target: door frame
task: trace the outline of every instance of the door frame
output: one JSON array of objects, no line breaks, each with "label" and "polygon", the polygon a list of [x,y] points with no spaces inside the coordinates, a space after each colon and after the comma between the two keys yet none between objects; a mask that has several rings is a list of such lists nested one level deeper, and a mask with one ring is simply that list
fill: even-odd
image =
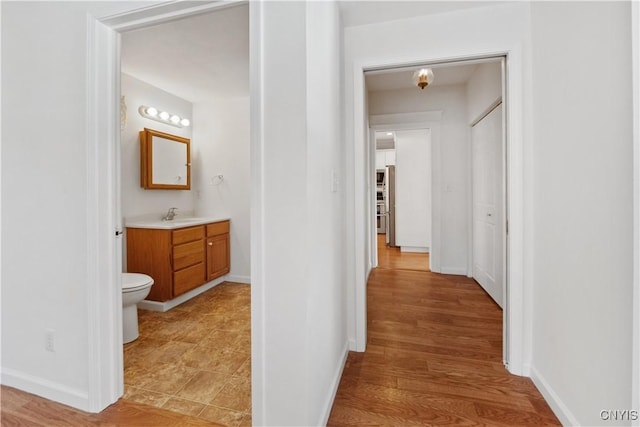
[{"label": "door frame", "polygon": [[[633,147],[634,151],[633,158],[633,195],[633,219],[634,223],[633,246],[633,263],[634,267],[633,278],[633,305],[632,368],[632,391],[631,408],[640,410],[640,2],[631,1],[632,21],[632,92],[633,106],[632,110],[633,118]],[[640,418],[632,423],[636,426],[640,426]]]},{"label": "door frame", "polygon": [[369,126],[362,126],[368,123],[364,75],[367,71],[389,68],[397,68],[501,57],[505,57],[504,90],[507,166],[507,206],[506,219],[509,223],[509,233],[507,237],[507,267],[504,319],[504,364],[511,373],[526,376],[530,375],[531,339],[531,290],[524,269],[532,264],[531,253],[525,245],[525,239],[530,242],[530,236],[525,236],[525,224],[531,224],[531,217],[525,217],[526,196],[532,193],[526,185],[532,181],[524,177],[531,172],[525,168],[524,156],[529,155],[524,144],[525,136],[522,117],[525,109],[524,88],[524,60],[521,46],[512,46],[502,50],[475,52],[463,56],[414,58],[391,64],[387,57],[353,62],[353,98],[354,184],[354,206],[352,222],[355,231],[354,252],[354,304],[350,308],[355,329],[351,350],[364,351],[366,347],[366,281],[370,272],[363,263],[370,250],[364,237],[368,231],[369,217],[364,191],[366,187],[365,156],[357,153],[367,153],[368,139],[366,135]]},{"label": "door frame", "polygon": [[124,377],[122,327],[121,256],[118,249],[122,241],[117,232],[122,229],[122,220],[119,210],[120,203],[118,187],[120,178],[120,161],[119,157],[120,131],[120,33],[130,30],[238,5],[247,2],[235,0],[223,3],[215,0],[204,0],[200,2],[183,2],[167,1],[113,15],[99,17],[87,15],[87,93],[86,106],[87,128],[87,200],[86,209],[88,221],[87,230],[87,274],[88,366],[88,412],[99,412],[120,398],[124,391]]}]

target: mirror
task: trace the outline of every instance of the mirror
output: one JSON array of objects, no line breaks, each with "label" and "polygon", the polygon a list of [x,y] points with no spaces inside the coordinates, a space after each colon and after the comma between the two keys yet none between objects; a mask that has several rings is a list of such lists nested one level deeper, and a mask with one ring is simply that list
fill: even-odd
[{"label": "mirror", "polygon": [[141,186],[146,189],[171,189],[190,190],[191,175],[190,152],[190,140],[185,138],[145,128],[140,134]]}]

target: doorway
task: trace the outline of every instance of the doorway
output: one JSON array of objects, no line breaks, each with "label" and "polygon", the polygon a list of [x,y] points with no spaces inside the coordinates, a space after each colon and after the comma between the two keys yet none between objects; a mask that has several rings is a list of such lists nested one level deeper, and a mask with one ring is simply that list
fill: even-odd
[{"label": "doorway", "polygon": [[431,242],[431,128],[399,129],[390,125],[372,127],[370,131],[375,149],[376,196],[375,201],[377,238],[372,239],[378,249],[373,251],[376,256],[371,265],[380,268],[405,269],[429,271],[429,253]]},{"label": "doorway", "polygon": [[[89,388],[90,410],[98,411],[117,400],[124,393],[122,332],[121,253],[123,221],[120,203],[120,134],[122,123],[120,114],[122,105],[120,95],[120,38],[122,33],[188,17],[195,17],[212,12],[240,6],[246,7],[246,3],[223,4],[215,2],[203,2],[196,5],[192,2],[179,5],[162,4],[100,19],[89,19],[88,33],[90,40],[88,51],[88,85],[92,88],[88,102],[89,130],[88,157],[96,166],[88,178],[88,185],[96,189],[89,203],[100,214],[95,217],[95,229],[109,230],[108,235],[100,232],[100,240],[89,246],[101,253],[90,253],[90,257],[100,258],[99,271],[93,272],[95,292],[90,292],[89,307],[94,321],[90,322],[89,342],[91,371]],[[187,70],[175,69],[176,73],[180,74]],[[137,115],[137,104],[131,108]],[[116,238],[112,238],[114,229]]]},{"label": "doorway", "polygon": [[[174,271],[173,282],[163,275],[158,258],[150,265],[134,265],[137,258],[135,251],[124,257],[125,271],[149,274],[156,281],[149,296],[139,304],[139,339],[124,345],[124,399],[181,413],[220,424],[250,419],[251,404],[250,371],[250,299],[248,249],[250,245],[248,213],[250,204],[249,173],[249,4],[247,3],[121,32],[121,91],[126,121],[121,124],[121,214],[125,219],[125,224],[163,215],[169,207],[177,207],[177,217],[172,223],[193,217],[212,218],[229,218],[228,235],[217,255],[201,239],[173,248]],[[149,190],[140,187],[139,131],[146,128],[191,140],[191,191]],[[138,111],[150,107],[189,119],[189,125],[150,119]],[[208,262],[203,262],[203,246],[208,256],[222,260],[222,273],[214,274]],[[188,261],[176,261],[177,249],[190,251],[192,258]],[[198,228],[183,228],[172,233],[193,232]],[[132,235],[127,227],[124,236],[125,241]],[[233,268],[229,271],[229,257]]]},{"label": "doorway", "polygon": [[[432,147],[433,163],[433,223],[432,227],[433,243],[430,249],[432,271],[450,274],[473,276],[474,253],[473,241],[479,234],[474,233],[472,187],[473,180],[471,176],[472,165],[470,143],[471,125],[478,121],[477,115],[486,112],[482,111],[463,117],[465,135],[463,135],[465,154],[458,158],[457,164],[451,162],[451,154],[458,148],[440,140]],[[432,66],[437,77],[447,66],[456,66],[468,65],[471,69],[491,63],[498,69],[498,75],[496,89],[496,99],[507,99],[505,92],[506,83],[504,56],[488,56],[480,58],[473,58],[453,62],[435,62]],[[497,267],[502,272],[507,270],[506,232],[507,192],[506,179],[502,179],[499,190],[504,190],[498,198],[498,210],[505,213],[498,217],[504,218],[504,227],[500,226],[496,227],[501,244],[496,246],[501,263]],[[396,119],[403,114],[415,121],[415,111],[385,111],[381,114],[374,104],[382,102],[370,91],[367,95],[368,104],[360,111],[370,117],[370,124],[379,125],[380,121],[390,117]],[[391,68],[378,68],[371,65],[371,72],[362,66],[363,78],[368,85],[370,78],[369,74],[373,74],[378,81],[372,79],[374,86],[380,84],[378,75],[394,72],[398,75],[412,73],[419,65],[393,67]],[[509,367],[509,355],[508,350],[511,345],[508,325],[511,311],[507,305],[504,315],[504,362]],[[428,97],[432,99],[443,98],[442,93],[433,92],[425,97],[422,112],[439,113],[438,118],[442,118],[442,110],[429,102]],[[506,177],[507,171],[505,150],[501,150],[499,165],[495,175],[501,178]],[[356,310],[356,322],[367,317],[358,300]],[[399,96],[386,91],[385,95],[391,100],[390,104],[400,105]],[[503,127],[499,146],[506,146],[507,139]],[[465,89],[447,98],[466,97]],[[364,338],[367,332],[358,328],[357,338]],[[450,174],[452,170],[460,172],[463,168],[464,172],[457,177]],[[504,282],[501,286],[506,288],[506,280],[509,276],[503,273]],[[356,300],[365,295],[356,291]],[[446,113],[450,119],[452,114],[449,106]],[[458,204],[456,209],[449,209],[456,201]],[[446,123],[448,132],[451,128],[451,123]],[[452,230],[457,230],[459,235],[452,234]],[[512,364],[510,371],[517,373]],[[495,99],[489,99],[488,104],[493,103]],[[451,134],[447,134],[447,139],[451,141]],[[457,239],[461,244],[453,246]],[[422,95],[419,89],[414,88],[418,94]],[[452,222],[457,222],[458,226],[452,226]],[[438,120],[438,126],[445,126]],[[369,248],[370,254],[376,248]]]}]

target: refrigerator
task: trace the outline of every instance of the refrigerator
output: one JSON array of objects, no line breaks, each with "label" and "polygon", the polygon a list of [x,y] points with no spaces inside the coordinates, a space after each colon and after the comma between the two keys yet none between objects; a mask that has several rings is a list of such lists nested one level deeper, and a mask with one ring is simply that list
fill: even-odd
[{"label": "refrigerator", "polygon": [[390,247],[396,247],[395,213],[395,166],[388,166],[386,175],[387,181],[386,190],[387,192],[386,196],[387,225],[387,242]]}]

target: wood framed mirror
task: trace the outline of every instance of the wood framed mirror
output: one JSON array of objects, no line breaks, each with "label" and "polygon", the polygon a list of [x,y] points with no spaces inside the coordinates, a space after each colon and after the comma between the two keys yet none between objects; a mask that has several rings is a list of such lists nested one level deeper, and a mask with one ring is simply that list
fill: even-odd
[{"label": "wood framed mirror", "polygon": [[167,189],[190,190],[191,178],[190,143],[189,139],[146,128],[140,132],[141,183],[141,187],[148,189]]}]

